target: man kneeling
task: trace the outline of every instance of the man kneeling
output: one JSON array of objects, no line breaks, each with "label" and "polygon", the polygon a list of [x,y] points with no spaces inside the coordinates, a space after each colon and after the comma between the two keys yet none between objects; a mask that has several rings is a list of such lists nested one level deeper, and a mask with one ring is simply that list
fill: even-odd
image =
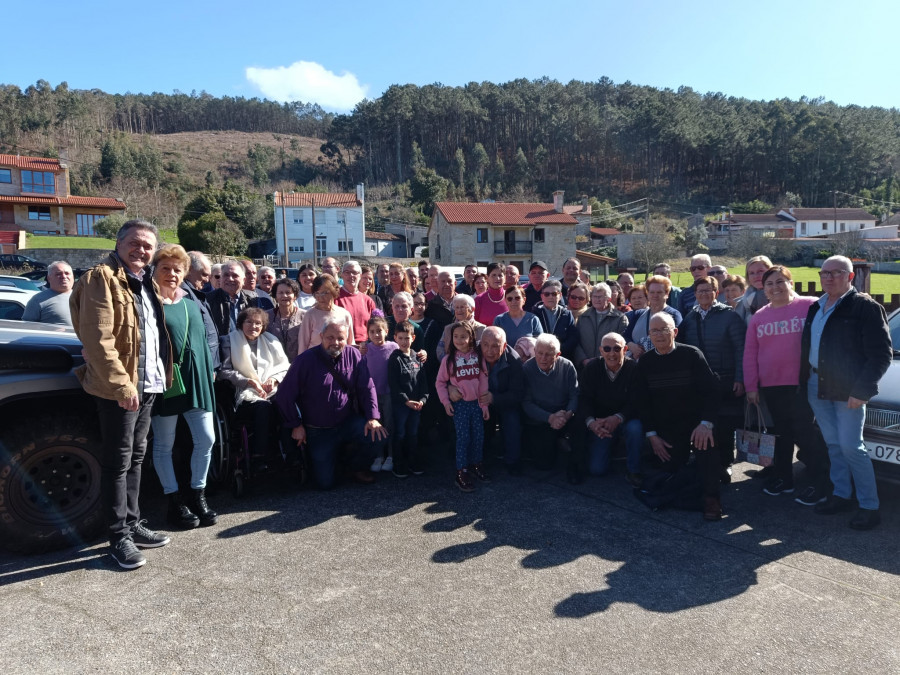
[{"label": "man kneeling", "polygon": [[357,480],[364,483],[373,483],[374,477],[368,469],[376,455],[380,457],[388,432],[380,425],[375,386],[357,349],[347,347],[349,329],[346,323],[327,319],[321,330],[322,344],[305,351],[294,360],[275,397],[287,427],[292,428],[292,437],[298,444],[307,443],[314,478],[319,488],[326,489],[334,486],[338,452],[342,444],[356,442],[356,448],[349,460],[349,468]]}]

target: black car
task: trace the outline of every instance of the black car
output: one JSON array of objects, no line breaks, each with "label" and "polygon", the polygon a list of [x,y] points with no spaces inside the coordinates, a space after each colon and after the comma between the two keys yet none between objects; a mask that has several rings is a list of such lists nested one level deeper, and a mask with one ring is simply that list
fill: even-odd
[{"label": "black car", "polygon": [[31,257],[20,254],[0,254],[0,267],[15,268],[27,267],[33,270],[47,270],[47,265]]},{"label": "black car", "polygon": [[888,319],[892,342],[894,346],[892,363],[879,383],[879,394],[871,399],[866,407],[866,417],[863,435],[865,444],[873,463],[878,478],[891,482],[900,484],[900,352],[897,348],[900,344],[900,310],[895,310]]}]

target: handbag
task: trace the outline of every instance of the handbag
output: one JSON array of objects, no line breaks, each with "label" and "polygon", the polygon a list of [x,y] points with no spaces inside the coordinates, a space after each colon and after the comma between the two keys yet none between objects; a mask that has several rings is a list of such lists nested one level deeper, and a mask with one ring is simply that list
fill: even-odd
[{"label": "handbag", "polygon": [[[181,366],[183,362],[186,349],[187,337],[190,324],[189,315],[185,304],[183,304],[186,320],[186,328],[181,352],[178,361],[173,367],[173,377],[172,384],[163,394],[164,399],[172,398],[186,394],[186,390],[181,373]],[[185,303],[184,298],[181,303]]]},{"label": "handbag", "polygon": [[[748,402],[745,408],[744,428],[735,431],[735,443],[737,450],[737,461],[744,461],[766,467],[772,465],[774,461],[775,440],[777,436],[768,433],[763,421],[762,413],[758,404],[752,404]],[[756,409],[758,431],[749,430],[751,406]]]}]

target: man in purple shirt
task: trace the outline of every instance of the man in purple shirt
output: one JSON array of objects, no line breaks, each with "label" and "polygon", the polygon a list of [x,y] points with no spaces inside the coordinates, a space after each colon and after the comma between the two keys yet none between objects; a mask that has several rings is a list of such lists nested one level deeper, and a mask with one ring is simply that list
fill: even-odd
[{"label": "man in purple shirt", "polygon": [[292,429],[292,438],[300,445],[307,442],[314,478],[321,489],[334,487],[338,452],[341,445],[356,441],[356,451],[348,460],[354,479],[364,483],[374,482],[374,476],[368,469],[376,455],[380,456],[388,433],[380,423],[375,386],[358,350],[347,347],[348,327],[345,323],[327,319],[321,331],[322,344],[302,353],[295,359],[277,392],[275,400],[287,427]]}]

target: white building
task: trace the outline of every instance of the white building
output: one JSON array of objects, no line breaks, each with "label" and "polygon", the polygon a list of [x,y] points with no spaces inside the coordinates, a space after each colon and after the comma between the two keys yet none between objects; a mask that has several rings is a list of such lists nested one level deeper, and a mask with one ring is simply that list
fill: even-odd
[{"label": "white building", "polygon": [[286,232],[289,265],[303,261],[321,261],[323,257],[348,258],[365,254],[365,232],[364,187],[359,183],[356,193],[274,193],[274,221],[276,237],[276,253],[283,256],[285,250],[284,241]]},{"label": "white building", "polygon": [[725,236],[731,233],[743,230],[751,230],[773,233],[769,236],[792,238],[823,238],[849,232],[859,231],[864,239],[895,237],[885,228],[876,228],[876,218],[863,209],[857,208],[807,208],[791,207],[766,214],[739,214],[731,213],[709,223],[710,237]]}]

